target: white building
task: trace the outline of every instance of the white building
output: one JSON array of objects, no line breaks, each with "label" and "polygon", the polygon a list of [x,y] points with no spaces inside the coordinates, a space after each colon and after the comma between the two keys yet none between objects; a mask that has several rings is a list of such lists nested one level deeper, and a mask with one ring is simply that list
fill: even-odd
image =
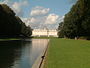
[{"label": "white building", "polygon": [[58,34],[57,30],[53,30],[43,29],[34,29],[32,32],[32,36],[36,36],[40,37],[41,36],[45,36],[50,37],[50,36],[54,37],[58,37],[57,32]]}]

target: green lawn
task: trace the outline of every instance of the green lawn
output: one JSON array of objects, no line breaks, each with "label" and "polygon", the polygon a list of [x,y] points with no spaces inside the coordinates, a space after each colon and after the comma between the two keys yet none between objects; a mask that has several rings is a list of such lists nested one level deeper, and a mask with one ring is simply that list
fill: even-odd
[{"label": "green lawn", "polygon": [[90,41],[82,40],[76,40],[64,39],[52,38],[50,41],[48,50],[47,55],[45,62],[45,64],[44,68],[90,68]]},{"label": "green lawn", "polygon": [[17,40],[21,40],[23,38],[0,38],[0,41],[6,41]]},{"label": "green lawn", "polygon": [[56,38],[58,37],[31,37],[34,39],[47,39]]}]

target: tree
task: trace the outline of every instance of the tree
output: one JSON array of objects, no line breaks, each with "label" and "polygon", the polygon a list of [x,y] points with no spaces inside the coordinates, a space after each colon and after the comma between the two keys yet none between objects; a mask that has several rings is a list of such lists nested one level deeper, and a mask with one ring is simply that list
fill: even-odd
[{"label": "tree", "polygon": [[[26,26],[19,17],[15,15],[14,11],[5,4],[0,4],[0,36],[3,37],[1,36],[8,37],[12,37],[21,36],[21,35],[26,37],[30,37],[32,33],[32,31],[31,27]],[[25,32],[24,33],[24,31],[25,31]]]},{"label": "tree", "polygon": [[79,37],[82,36],[90,36],[90,30],[89,32],[90,28],[90,22],[89,24],[90,18],[90,0],[78,0],[75,5],[73,5],[69,13],[66,14],[64,20],[64,24],[62,29],[63,31],[63,35],[64,35],[69,38],[73,38],[79,36]]}]

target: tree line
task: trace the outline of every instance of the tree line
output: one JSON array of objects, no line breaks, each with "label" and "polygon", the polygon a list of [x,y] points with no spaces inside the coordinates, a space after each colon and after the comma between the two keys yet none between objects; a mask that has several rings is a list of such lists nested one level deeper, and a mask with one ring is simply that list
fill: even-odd
[{"label": "tree line", "polygon": [[22,22],[22,20],[17,16],[16,15],[14,11],[8,6],[5,4],[0,4],[0,37],[30,37],[32,33],[32,30],[30,26],[26,26],[24,22]]},{"label": "tree line", "polygon": [[59,24],[58,31],[58,36],[61,37],[73,38],[77,37],[77,38],[81,37],[85,37],[86,39],[90,39],[90,0],[79,0],[76,2],[77,3],[73,5],[71,9],[65,16],[64,21]]}]

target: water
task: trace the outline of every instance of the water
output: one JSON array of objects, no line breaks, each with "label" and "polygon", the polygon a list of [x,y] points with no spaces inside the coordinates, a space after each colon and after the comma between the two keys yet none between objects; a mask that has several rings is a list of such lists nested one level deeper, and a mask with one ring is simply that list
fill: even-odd
[{"label": "water", "polygon": [[40,55],[44,50],[46,47],[48,43],[48,40],[46,39],[33,39],[29,40],[31,39],[25,39],[27,40],[23,40],[11,41],[0,41],[0,68],[31,68],[34,63],[36,60],[39,55],[40,57]]}]

